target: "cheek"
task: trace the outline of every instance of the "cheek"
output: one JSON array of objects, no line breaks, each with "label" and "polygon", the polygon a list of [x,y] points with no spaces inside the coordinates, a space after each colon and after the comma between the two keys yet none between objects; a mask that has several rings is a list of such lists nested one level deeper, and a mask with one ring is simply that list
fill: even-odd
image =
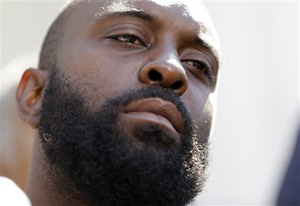
[{"label": "cheek", "polygon": [[198,137],[200,143],[206,143],[209,139],[211,135],[213,122],[213,116],[214,110],[212,102],[208,99],[205,104],[201,112],[198,113],[198,115],[192,115],[193,121],[195,124],[195,131]]},{"label": "cheek", "polygon": [[[186,102],[188,108],[193,120],[195,127],[196,132],[198,135],[200,143],[201,142],[207,142],[208,139],[210,135],[213,122],[214,106],[214,99],[210,97],[212,96],[210,92],[204,88],[193,88],[193,86],[189,85],[189,89],[188,90],[183,96]],[[192,90],[195,89],[197,90]]]},{"label": "cheek", "polygon": [[205,105],[201,117],[198,117],[196,121],[198,125],[197,129],[197,133],[200,134],[199,137],[200,142],[207,142],[209,137],[211,136],[213,121],[213,116],[214,110],[212,102],[208,99],[208,100]]},{"label": "cheek", "polygon": [[[117,96],[127,90],[137,88],[138,80],[136,70],[136,62],[133,62],[123,57],[94,49],[84,49],[76,51],[76,49],[70,49],[72,50],[60,58],[62,60],[58,66],[63,71],[64,75],[68,77],[79,93],[86,99],[88,99],[87,106],[90,107],[102,105],[106,99]],[[66,59],[68,61],[62,61]]]}]

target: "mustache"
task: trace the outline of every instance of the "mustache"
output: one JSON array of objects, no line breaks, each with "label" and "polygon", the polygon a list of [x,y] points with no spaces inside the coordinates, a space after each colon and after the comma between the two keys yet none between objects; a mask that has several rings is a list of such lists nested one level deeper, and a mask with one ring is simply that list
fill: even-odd
[{"label": "mustache", "polygon": [[110,104],[111,106],[118,107],[125,107],[129,104],[135,101],[148,98],[159,98],[163,100],[168,101],[174,104],[179,112],[183,115],[187,115],[188,114],[190,116],[186,105],[183,100],[183,99],[170,89],[159,87],[161,86],[153,86],[149,87],[142,87],[142,88],[124,92],[121,94],[115,97],[109,98],[104,105]]}]

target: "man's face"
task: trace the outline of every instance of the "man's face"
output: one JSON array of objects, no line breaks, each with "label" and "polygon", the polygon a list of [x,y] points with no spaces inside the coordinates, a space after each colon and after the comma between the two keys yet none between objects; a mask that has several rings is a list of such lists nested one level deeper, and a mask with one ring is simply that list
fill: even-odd
[{"label": "man's face", "polygon": [[[131,1],[96,1],[84,2],[74,9],[66,28],[60,51],[58,53],[57,66],[62,69],[63,73],[70,78],[72,82],[81,85],[79,91],[86,100],[86,107],[91,109],[104,103],[106,99],[123,93],[132,90],[155,85],[173,89],[183,100],[197,125],[210,130],[210,121],[206,122],[211,114],[214,105],[213,98],[217,79],[218,69],[217,59],[212,51],[217,49],[214,39],[214,32],[201,4],[186,0],[186,4],[173,0],[163,1],[151,1],[133,0]],[[210,45],[210,50],[204,45]]]},{"label": "man's face", "polygon": [[[73,188],[76,194],[94,203],[102,203],[106,205],[184,205],[191,201],[202,188],[207,158],[207,143],[211,129],[214,104],[212,98],[216,85],[218,68],[213,32],[210,27],[201,5],[191,5],[166,1],[159,3],[155,1],[137,1],[81,2],[75,7],[68,20],[61,47],[44,98],[41,117],[40,135],[43,141],[43,148],[49,162],[63,175],[58,180]],[[201,14],[196,16],[195,7]]]}]

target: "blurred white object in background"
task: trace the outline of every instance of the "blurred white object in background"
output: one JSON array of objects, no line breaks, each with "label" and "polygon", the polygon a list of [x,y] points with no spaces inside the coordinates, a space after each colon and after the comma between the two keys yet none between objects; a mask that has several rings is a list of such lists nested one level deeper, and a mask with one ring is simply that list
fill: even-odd
[{"label": "blurred white object in background", "polygon": [[25,193],[11,180],[7,178],[1,177],[0,178],[0,203],[1,205],[10,206],[31,206],[31,203],[29,199]]},{"label": "blurred white object in background", "polygon": [[33,52],[19,57],[6,65],[1,71],[2,76],[1,81],[2,87],[0,95],[0,99],[2,111],[1,116],[1,125],[0,129],[1,135],[0,166],[0,175],[8,177],[14,180],[23,190],[25,187],[28,171],[34,134],[34,130],[20,119],[17,112],[16,95],[16,89],[24,71],[30,67],[36,67],[37,61],[37,52]]},{"label": "blurred white object in background", "polygon": [[259,1],[205,1],[205,5],[210,13],[220,38],[224,60],[219,87],[218,106],[218,111],[214,139],[214,155],[211,172],[211,179],[207,185],[207,191],[198,197],[198,203],[206,205],[274,205],[293,151],[296,140],[297,127],[299,126],[299,7],[299,1]]}]

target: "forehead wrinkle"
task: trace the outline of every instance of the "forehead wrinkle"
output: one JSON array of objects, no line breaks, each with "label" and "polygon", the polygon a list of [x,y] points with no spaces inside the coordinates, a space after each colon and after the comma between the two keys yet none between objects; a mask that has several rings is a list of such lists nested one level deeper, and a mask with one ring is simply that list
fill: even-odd
[{"label": "forehead wrinkle", "polygon": [[95,17],[110,14],[120,12],[138,11],[142,11],[144,10],[138,9],[129,1],[131,0],[118,0],[110,1],[112,0],[109,0],[101,2],[102,4],[101,8],[100,6],[101,11],[98,11],[95,13]]},{"label": "forehead wrinkle", "polygon": [[109,12],[113,12],[120,11],[120,12],[124,11],[133,10],[138,11],[138,9],[134,7],[129,0],[114,0],[116,1],[111,1],[111,4],[107,5],[106,7],[106,11]]},{"label": "forehead wrinkle", "polygon": [[129,10],[127,11],[119,11],[102,14],[100,17],[100,15],[95,18],[95,17],[89,19],[88,21],[100,21],[104,19],[112,18],[117,17],[127,17],[125,16],[133,17],[146,21],[151,22],[155,21],[156,18],[154,16],[142,11],[133,10]]},{"label": "forehead wrinkle", "polygon": [[100,11],[97,11],[94,16],[96,16],[95,17],[113,13],[119,13],[135,11],[143,12],[145,10],[143,9],[138,9],[136,3],[143,2],[141,3],[146,2],[153,3],[159,6],[164,7],[169,9],[169,8],[173,6],[180,9],[183,13],[180,15],[184,16],[188,16],[188,7],[181,1],[183,0],[108,0],[104,1],[101,1],[102,6],[99,7]]}]

